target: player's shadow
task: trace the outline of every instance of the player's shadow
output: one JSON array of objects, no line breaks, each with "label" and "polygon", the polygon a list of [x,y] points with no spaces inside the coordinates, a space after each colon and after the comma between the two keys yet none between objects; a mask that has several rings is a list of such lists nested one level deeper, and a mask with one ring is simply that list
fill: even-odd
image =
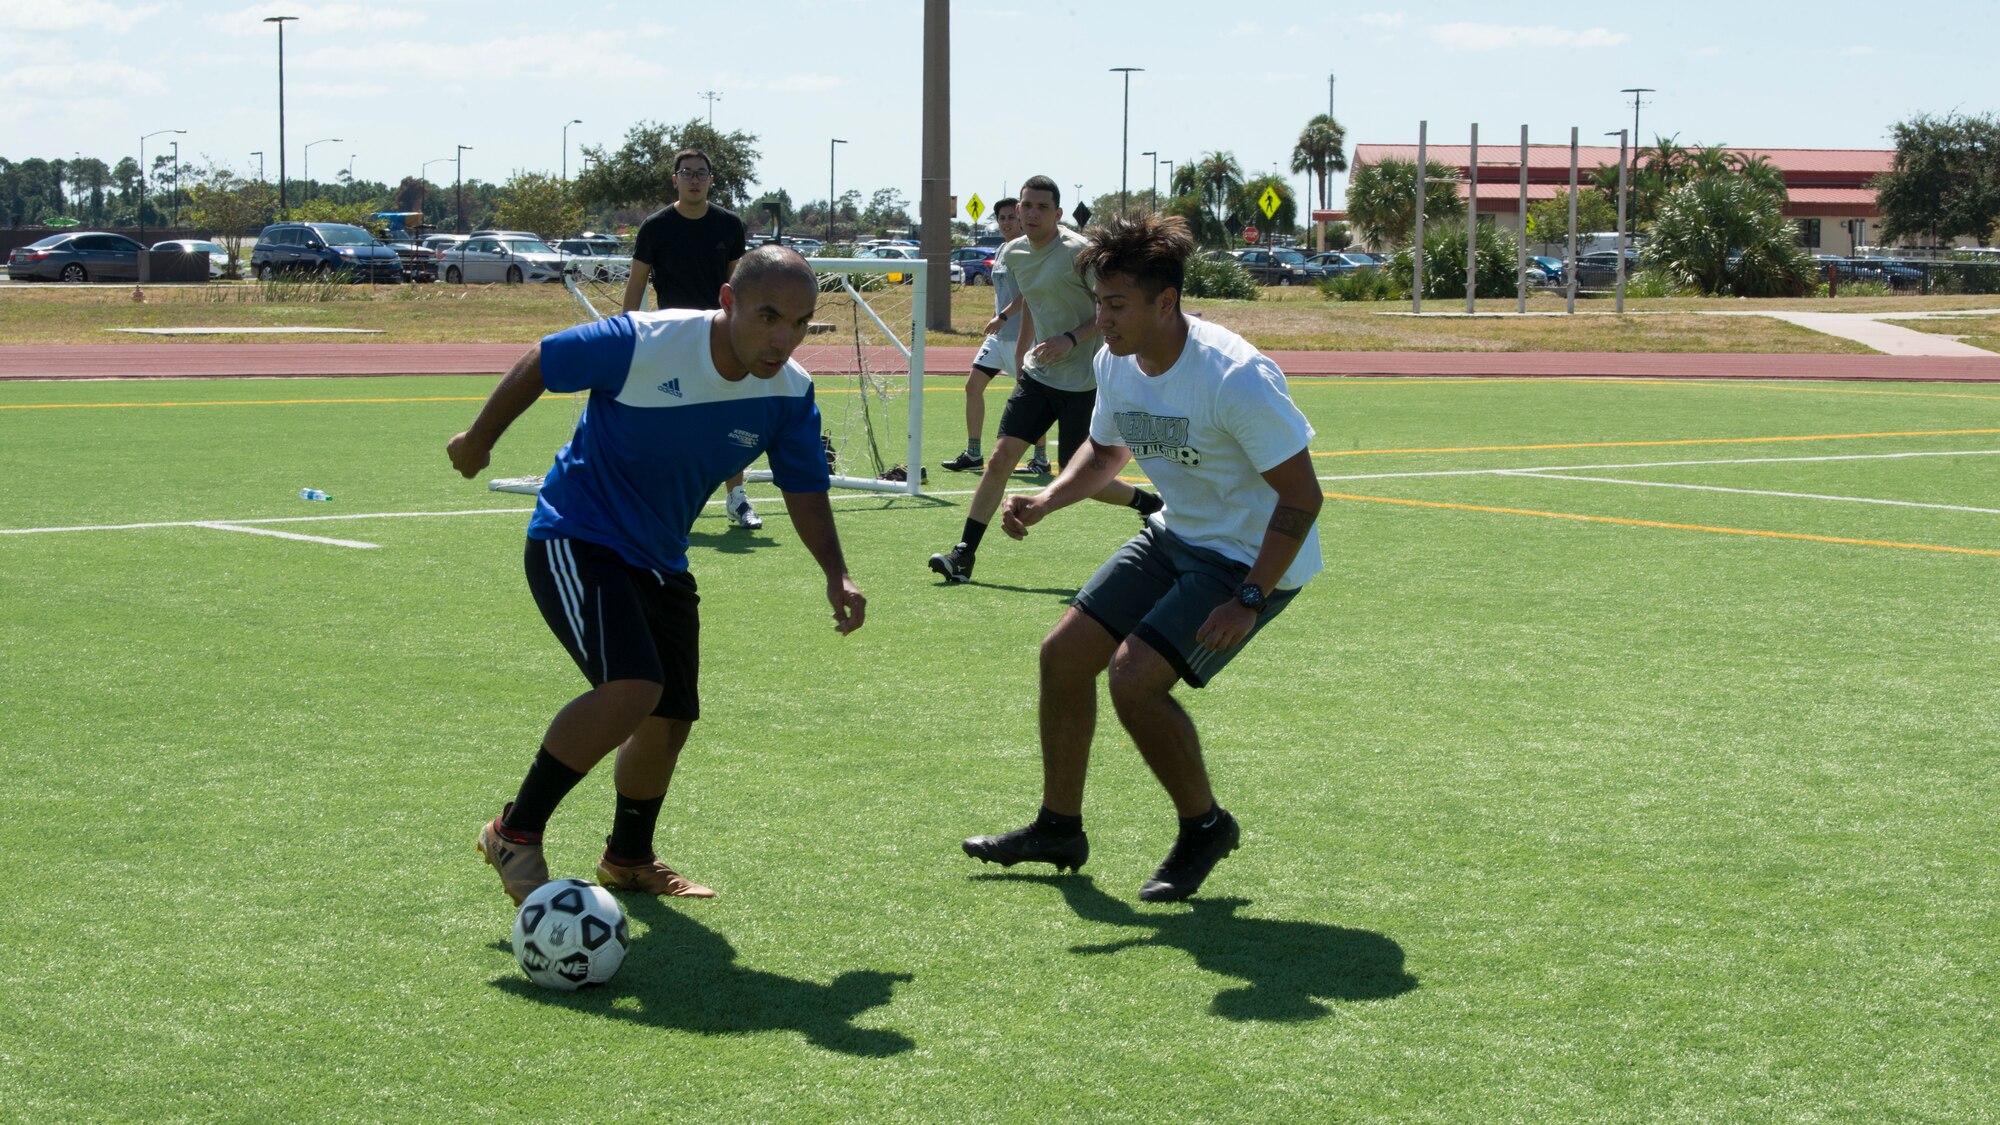
[{"label": "player's shadow", "polygon": [[[658,1027],[714,1036],[792,1030],[823,1049],[864,1057],[886,1057],[913,1050],[915,1042],[897,1031],[855,1026],[857,1016],[891,1002],[894,984],[914,979],[911,974],[870,969],[843,972],[827,985],[748,968],[737,963],[737,952],[723,936],[651,896],[620,896],[631,918],[647,925],[647,932],[635,939],[620,972],[606,985],[570,993],[542,989],[516,973],[495,981],[495,986],[526,998]],[[495,943],[511,955],[510,943]]]},{"label": "player's shadow", "polygon": [[[978,581],[974,580],[965,585],[978,586],[999,591],[1056,597],[1066,605],[1073,600],[1078,592],[1077,587],[1028,587]],[[941,580],[934,584],[941,587],[949,587],[951,583]]]},{"label": "player's shadow", "polygon": [[704,531],[698,524],[689,536],[689,547],[709,549],[721,554],[747,554],[754,551],[779,546],[779,540],[762,531],[748,531],[724,523],[721,531]]},{"label": "player's shadow", "polygon": [[1098,888],[1091,877],[1078,875],[992,875],[977,878],[1033,880],[1057,888],[1076,915],[1088,921],[1149,932],[1107,943],[1072,947],[1071,953],[1101,955],[1144,946],[1164,946],[1185,951],[1202,970],[1242,979],[1244,985],[1217,993],[1210,1007],[1214,1015],[1238,1021],[1304,1021],[1320,1018],[1330,1011],[1323,1002],[1388,999],[1418,988],[1418,980],[1404,970],[1404,952],[1397,943],[1380,933],[1319,923],[1245,917],[1237,913],[1249,900],[1228,898],[1189,900],[1188,909],[1143,913]]}]

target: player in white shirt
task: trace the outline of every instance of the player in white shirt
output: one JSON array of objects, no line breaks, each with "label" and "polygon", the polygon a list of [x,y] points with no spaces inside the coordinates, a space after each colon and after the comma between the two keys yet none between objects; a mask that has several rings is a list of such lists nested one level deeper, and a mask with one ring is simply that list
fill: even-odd
[{"label": "player in white shirt", "polygon": [[1095,276],[1096,323],[1105,343],[1094,362],[1098,396],[1087,441],[1054,482],[1033,496],[1009,496],[1002,511],[1002,529],[1017,540],[1050,513],[1098,493],[1135,459],[1166,505],[1092,576],[1041,646],[1039,707],[1044,783],[1037,820],[1013,832],[964,840],[968,855],[1007,866],[1028,860],[1076,870],[1089,856],[1081,818],[1085,776],[1097,710],[1097,678],[1109,668],[1110,694],[1119,719],[1175,805],[1181,830],[1166,859],[1139,890],[1142,901],[1176,901],[1190,897],[1241,838],[1238,823],[1213,797],[1196,729],[1171,692],[1179,681],[1202,688],[1285,607],[1322,564],[1315,524],[1323,499],[1307,446],[1314,431],[1289,396],[1284,375],[1271,360],[1231,331],[1184,315],[1179,297],[1193,241],[1179,218],[1117,219],[1093,234],[1076,267]]}]

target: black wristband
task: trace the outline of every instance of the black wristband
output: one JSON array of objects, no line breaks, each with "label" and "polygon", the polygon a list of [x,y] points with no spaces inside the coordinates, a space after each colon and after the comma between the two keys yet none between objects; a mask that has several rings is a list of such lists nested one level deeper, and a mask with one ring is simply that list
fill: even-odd
[{"label": "black wristband", "polygon": [[998,320],[1004,323],[1010,318],[1005,311],[1001,311],[997,315]]},{"label": "black wristband", "polygon": [[1073,347],[1077,345],[1078,341],[1074,335],[1073,331],[1067,331],[1063,334],[1071,341]]}]

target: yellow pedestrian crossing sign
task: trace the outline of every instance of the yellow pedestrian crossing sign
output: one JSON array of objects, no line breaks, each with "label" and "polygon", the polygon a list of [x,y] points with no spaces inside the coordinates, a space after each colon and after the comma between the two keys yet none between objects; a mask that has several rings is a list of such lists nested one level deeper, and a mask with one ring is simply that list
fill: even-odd
[{"label": "yellow pedestrian crossing sign", "polygon": [[1281,198],[1272,186],[1267,186],[1259,199],[1259,206],[1267,220],[1273,217],[1281,202]]},{"label": "yellow pedestrian crossing sign", "polygon": [[967,205],[967,211],[974,222],[978,222],[985,211],[985,206],[979,195],[975,193],[971,197]]}]

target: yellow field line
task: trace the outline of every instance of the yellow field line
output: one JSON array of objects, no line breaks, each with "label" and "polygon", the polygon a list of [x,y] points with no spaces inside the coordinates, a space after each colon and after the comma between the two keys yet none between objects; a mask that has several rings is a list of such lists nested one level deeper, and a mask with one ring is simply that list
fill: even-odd
[{"label": "yellow field line", "polygon": [[1959,399],[1983,401],[2000,401],[2000,395],[1985,395],[1945,392],[1920,392],[1827,387],[1814,387],[1714,381],[1707,380],[1622,378],[1603,379],[1566,379],[1561,381],[1580,383],[1608,383],[1665,386],[1695,387],[1732,390],[1761,390],[1777,392]]},{"label": "yellow field line", "polygon": [[[305,405],[310,404],[386,404],[409,403],[484,402],[487,396],[442,396],[355,398],[310,398],[271,400],[240,400],[81,403],[0,404],[0,411],[15,410],[93,409],[114,408]],[[854,388],[836,388],[818,387],[815,394],[845,394],[860,393]],[[577,397],[569,394],[549,394],[545,398],[564,399]]]},{"label": "yellow field line", "polygon": [[1731,535],[1783,539],[1847,545],[1857,545],[1999,557],[2000,550],[1970,548],[1735,528],[1490,506],[1337,493],[1324,493],[1329,499],[1511,515]]},{"label": "yellow field line", "polygon": [[1315,452],[1311,456],[1330,458],[1347,456],[1555,450],[1567,449],[1640,447],[1828,441],[1920,436],[1992,435],[2000,432],[2000,427],[1926,431],[1899,431],[1864,433],[1687,439],[1499,445],[1468,447],[1401,448]]}]

